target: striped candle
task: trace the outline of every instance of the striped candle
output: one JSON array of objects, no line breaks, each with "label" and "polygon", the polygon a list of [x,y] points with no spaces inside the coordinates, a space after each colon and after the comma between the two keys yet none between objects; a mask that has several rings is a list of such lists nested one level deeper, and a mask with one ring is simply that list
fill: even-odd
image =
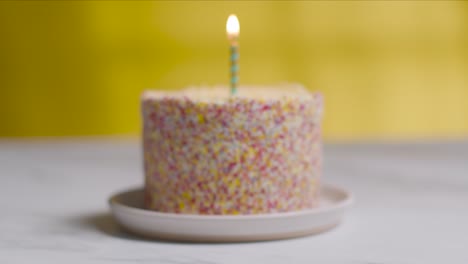
[{"label": "striped candle", "polygon": [[236,15],[229,15],[226,25],[226,27],[229,43],[230,41],[230,62],[231,60],[230,70],[231,78],[230,83],[231,91],[231,95],[235,95],[237,93],[237,89],[239,78],[239,63],[238,65],[239,57],[238,47],[239,27],[239,22]]}]

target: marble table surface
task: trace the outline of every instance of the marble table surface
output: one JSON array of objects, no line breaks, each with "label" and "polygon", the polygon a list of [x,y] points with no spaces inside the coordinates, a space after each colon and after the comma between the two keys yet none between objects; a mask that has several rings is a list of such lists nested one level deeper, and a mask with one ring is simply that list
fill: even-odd
[{"label": "marble table surface", "polygon": [[332,231],[311,237],[269,242],[229,244],[188,244],[145,240],[127,234],[118,227],[110,215],[107,200],[111,193],[143,184],[141,152],[138,141],[113,139],[71,139],[56,141],[0,141],[0,263],[170,263],[174,264],[257,263],[332,263],[388,264],[435,263],[468,264],[468,142],[422,143],[366,143],[325,145],[325,181],[338,184],[350,189],[355,195],[355,205],[348,213],[344,223]]}]

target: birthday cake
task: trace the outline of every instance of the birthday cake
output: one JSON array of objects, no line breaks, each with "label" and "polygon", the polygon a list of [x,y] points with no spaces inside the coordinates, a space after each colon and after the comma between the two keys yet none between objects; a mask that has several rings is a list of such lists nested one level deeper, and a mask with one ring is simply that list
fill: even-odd
[{"label": "birthday cake", "polygon": [[322,158],[321,123],[323,104],[322,96],[318,93],[311,93],[299,85],[285,85],[272,87],[256,87],[240,86],[237,95],[230,96],[227,87],[194,87],[181,91],[168,92],[160,91],[147,91],[142,94],[143,142],[145,179],[145,205],[147,209],[163,212],[191,214],[254,214],[297,211],[317,207]]}]

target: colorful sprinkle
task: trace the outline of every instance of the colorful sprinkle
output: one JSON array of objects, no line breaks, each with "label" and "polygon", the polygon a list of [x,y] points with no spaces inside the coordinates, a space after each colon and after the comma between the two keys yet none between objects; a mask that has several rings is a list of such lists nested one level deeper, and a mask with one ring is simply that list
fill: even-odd
[{"label": "colorful sprinkle", "polygon": [[146,182],[145,205],[148,209],[165,212],[196,214],[250,214],[294,211],[314,207],[318,204],[318,193],[322,159],[320,122],[322,113],[322,95],[313,93],[309,98],[292,97],[270,100],[263,100],[233,96],[223,102],[207,103],[181,96],[143,96],[142,106],[144,126],[143,135]]}]

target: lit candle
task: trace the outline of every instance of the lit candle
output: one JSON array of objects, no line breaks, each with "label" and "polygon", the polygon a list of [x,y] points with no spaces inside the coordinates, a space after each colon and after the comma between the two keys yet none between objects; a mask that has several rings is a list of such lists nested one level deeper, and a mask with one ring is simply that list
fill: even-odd
[{"label": "lit candle", "polygon": [[237,91],[237,87],[239,78],[238,74],[239,70],[238,60],[239,60],[238,46],[239,28],[240,30],[239,22],[236,15],[229,15],[226,25],[227,36],[230,43],[230,53],[231,69],[230,67],[231,78],[230,82],[231,88],[231,95],[235,95]]}]

